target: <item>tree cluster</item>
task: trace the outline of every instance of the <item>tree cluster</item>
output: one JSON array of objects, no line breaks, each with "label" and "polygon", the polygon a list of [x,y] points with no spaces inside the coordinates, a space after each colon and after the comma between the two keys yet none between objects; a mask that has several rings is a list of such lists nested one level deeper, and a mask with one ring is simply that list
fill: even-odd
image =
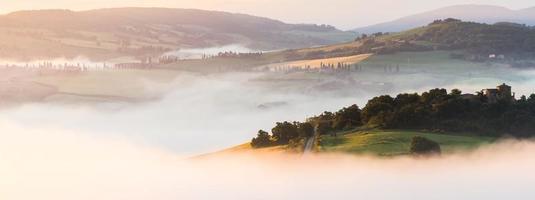
[{"label": "tree cluster", "polygon": [[480,135],[494,136],[509,135],[519,137],[524,137],[535,136],[535,93],[528,98],[523,96],[520,100],[502,99],[496,102],[489,102],[483,94],[479,93],[476,95],[461,95],[461,91],[454,89],[449,93],[444,89],[433,89],[420,95],[418,94],[399,94],[395,98],[387,95],[374,98],[368,102],[362,113],[363,122],[369,126],[391,129],[423,129],[436,131],[459,132],[465,132],[476,133]]},{"label": "tree cluster", "polygon": [[253,138],[250,145],[254,148],[260,148],[273,146],[280,145],[286,145],[291,143],[295,143],[304,138],[312,137],[314,133],[314,129],[313,125],[309,122],[277,122],[275,126],[272,129],[270,135],[268,132],[261,130],[258,131],[257,137]]},{"label": "tree cluster", "polygon": [[335,134],[340,131],[356,129],[363,126],[387,129],[403,129],[424,130],[436,132],[455,132],[460,134],[467,133],[493,137],[506,135],[516,137],[530,137],[535,136],[535,93],[528,97],[522,96],[519,100],[509,99],[501,99],[495,102],[488,100],[486,96],[481,93],[473,94],[463,94],[459,89],[454,89],[449,92],[445,89],[436,88],[420,94],[415,93],[411,94],[403,93],[394,97],[387,95],[380,96],[370,99],[362,110],[356,105],[349,106],[336,112],[325,112],[309,119],[305,123],[295,122],[279,122],[272,130],[271,136],[265,132],[259,132],[258,136],[252,140],[254,147],[261,147],[287,144],[292,140],[309,137],[314,133],[314,129],[320,134]]},{"label": "tree cluster", "polygon": [[340,131],[353,129],[362,126],[361,112],[362,112],[360,108],[356,105],[352,105],[344,108],[334,113],[330,112],[325,112],[321,114],[310,119],[308,119],[317,125],[317,130],[319,134],[327,134],[334,133]]}]

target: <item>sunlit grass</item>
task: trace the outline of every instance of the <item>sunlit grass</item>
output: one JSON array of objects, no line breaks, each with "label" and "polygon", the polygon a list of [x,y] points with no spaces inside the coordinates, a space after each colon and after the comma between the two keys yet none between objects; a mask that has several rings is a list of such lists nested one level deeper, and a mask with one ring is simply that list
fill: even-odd
[{"label": "sunlit grass", "polygon": [[469,136],[459,135],[441,134],[413,131],[394,130],[392,131],[374,130],[372,131],[359,131],[335,137],[333,136],[322,136],[321,139],[320,148],[322,152],[336,152],[347,153],[368,154],[388,156],[401,155],[408,154],[411,140],[413,136],[423,136],[439,143],[444,153],[451,153],[457,151],[474,149],[482,145],[491,143],[496,139],[489,137]]}]

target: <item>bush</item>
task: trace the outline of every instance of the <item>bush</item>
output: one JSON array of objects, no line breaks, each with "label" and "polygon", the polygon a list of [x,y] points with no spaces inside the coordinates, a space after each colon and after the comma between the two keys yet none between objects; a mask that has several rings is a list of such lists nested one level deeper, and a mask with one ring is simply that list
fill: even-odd
[{"label": "bush", "polygon": [[441,153],[441,149],[439,144],[436,142],[421,136],[416,136],[412,138],[410,149],[411,154],[416,155],[422,155],[439,154]]}]

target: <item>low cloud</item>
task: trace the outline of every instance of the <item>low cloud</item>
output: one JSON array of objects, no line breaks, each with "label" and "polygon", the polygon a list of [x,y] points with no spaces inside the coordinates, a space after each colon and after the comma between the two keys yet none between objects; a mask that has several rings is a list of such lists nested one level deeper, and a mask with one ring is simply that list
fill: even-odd
[{"label": "low cloud", "polygon": [[[404,73],[387,75],[369,72],[357,73],[355,79],[356,83],[346,83],[338,85],[345,80],[333,76],[311,81],[262,80],[278,75],[259,73],[232,73],[201,75],[183,72],[178,74],[174,81],[170,83],[155,82],[148,79],[144,81],[144,92],[152,96],[163,95],[157,100],[140,104],[104,103],[96,105],[71,105],[44,103],[26,104],[20,107],[5,109],[0,112],[0,120],[6,120],[16,124],[36,128],[53,128],[84,133],[89,135],[110,136],[119,136],[127,138],[130,142],[157,147],[179,153],[193,155],[215,151],[249,141],[259,129],[270,130],[276,121],[301,121],[325,111],[335,111],[345,106],[356,104],[363,107],[371,97],[386,94],[395,95],[402,92],[422,92],[436,87],[459,88],[468,93],[494,86],[502,82],[510,83],[518,96],[535,92],[530,86],[534,84],[533,71],[508,70],[502,73],[484,72],[499,75],[495,76],[474,75],[473,79],[457,78],[451,75],[433,72],[421,73]],[[390,83],[385,85],[367,85],[361,82],[367,79]],[[321,88],[334,83],[334,87]]]},{"label": "low cloud", "polygon": [[307,199],[355,199],[359,198],[375,200],[390,199],[509,199],[530,199],[535,197],[532,187],[535,182],[535,176],[531,172],[535,165],[535,144],[531,141],[505,141],[494,145],[486,146],[471,153],[456,154],[427,159],[417,159],[406,157],[388,159],[339,154],[335,155],[321,155],[302,157],[298,155],[242,154],[228,154],[192,159],[167,151],[131,143],[120,137],[104,137],[56,129],[34,129],[0,121],[0,173],[1,199],[10,200],[52,199],[60,200],[75,199],[100,199],[105,200],[128,199],[132,200],[151,199]]},{"label": "low cloud", "polygon": [[[363,106],[370,97],[386,93],[393,94],[410,91],[421,92],[435,87],[458,88],[471,92],[503,82],[510,82],[516,92],[530,94],[533,81],[531,71],[514,71],[490,77],[482,75],[473,79],[457,78],[435,74],[403,74],[384,77],[380,74],[366,74],[377,80],[394,83],[391,88],[383,90],[358,84],[331,90],[320,90],[315,86],[331,80],[326,79],[310,85],[293,82],[262,82],[257,79],[265,75],[260,73],[232,73],[211,75],[181,74],[166,88],[166,93],[160,100],[141,104],[100,104],[96,106],[35,103],[2,110],[0,116],[0,199],[14,200],[47,199],[114,199],[158,199],[371,199],[487,199],[533,199],[535,195],[531,189],[535,182],[535,177],[531,171],[535,166],[535,144],[531,141],[507,141],[484,147],[472,153],[461,153],[430,159],[415,159],[407,157],[389,159],[348,155],[322,155],[307,157],[295,155],[260,155],[254,154],[220,155],[198,159],[188,159],[193,155],[214,151],[248,141],[258,129],[269,130],[276,121],[301,120],[327,110],[332,111],[356,103]],[[153,83],[147,80],[147,87],[160,90],[162,83]],[[258,105],[272,105],[266,109]]]}]

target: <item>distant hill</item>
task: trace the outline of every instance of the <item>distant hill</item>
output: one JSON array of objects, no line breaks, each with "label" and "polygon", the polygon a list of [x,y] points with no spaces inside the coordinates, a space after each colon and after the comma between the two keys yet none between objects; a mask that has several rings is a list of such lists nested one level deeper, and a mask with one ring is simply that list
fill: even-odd
[{"label": "distant hill", "polygon": [[405,17],[392,21],[364,27],[354,29],[353,31],[360,33],[391,32],[398,32],[426,25],[430,22],[439,19],[454,18],[466,21],[494,24],[498,22],[510,22],[531,25],[535,25],[535,7],[521,10],[512,10],[504,7],[484,5],[458,5],[438,9],[431,11]]},{"label": "distant hill", "polygon": [[524,59],[532,59],[535,55],[535,28],[513,23],[498,23],[493,25],[471,22],[465,22],[455,19],[447,19],[445,20],[436,20],[428,25],[421,27],[397,33],[385,34],[381,33],[359,37],[353,42],[346,43],[315,48],[310,48],[297,50],[293,50],[286,52],[289,57],[300,59],[307,59],[328,58],[372,53],[377,54],[387,54],[399,52],[414,51],[427,51],[442,50],[458,52],[453,57],[475,61],[487,61],[490,55],[495,54],[496,57],[500,56],[503,62],[513,63],[514,66],[527,65],[517,62]]},{"label": "distant hill", "polygon": [[350,40],[355,37],[354,33],[341,31],[326,25],[288,24],[275,20],[247,15],[222,12],[187,9],[145,8],[112,8],[77,12],[66,10],[54,10],[20,11],[0,16],[0,57],[6,58],[21,58],[71,56],[83,55],[96,58],[129,55],[140,55],[181,48],[198,48],[238,44],[243,45],[251,49],[268,50],[287,48],[298,48],[329,44]]}]

